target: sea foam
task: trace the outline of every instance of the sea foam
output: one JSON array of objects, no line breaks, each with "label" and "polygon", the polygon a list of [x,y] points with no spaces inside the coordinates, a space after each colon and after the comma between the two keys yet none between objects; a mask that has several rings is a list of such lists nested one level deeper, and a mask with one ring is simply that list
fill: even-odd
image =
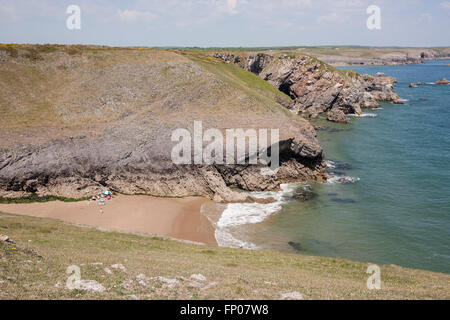
[{"label": "sea foam", "polygon": [[298,184],[295,183],[291,184],[284,184],[280,185],[281,191],[277,192],[251,192],[249,194],[256,198],[266,199],[271,198],[275,199],[275,202],[266,204],[256,203],[234,203],[228,204],[217,222],[211,221],[215,227],[215,235],[218,245],[224,247],[235,247],[247,249],[258,249],[258,246],[250,242],[237,238],[235,230],[241,226],[258,223],[262,222],[272,215],[278,212],[282,209],[282,204],[286,202],[288,198],[292,196],[293,193],[298,186]]},{"label": "sea foam", "polygon": [[356,114],[348,114],[348,116],[353,117],[369,117],[373,118],[377,117],[377,114],[371,113],[364,113],[360,115]]},{"label": "sea foam", "polygon": [[341,176],[336,175],[328,179],[326,183],[329,184],[343,183],[344,184],[354,183],[360,180],[360,178],[359,177]]}]

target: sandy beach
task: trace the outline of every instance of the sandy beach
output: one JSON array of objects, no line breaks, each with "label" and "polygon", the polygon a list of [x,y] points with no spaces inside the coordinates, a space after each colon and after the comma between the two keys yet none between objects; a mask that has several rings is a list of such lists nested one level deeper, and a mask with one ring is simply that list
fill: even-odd
[{"label": "sandy beach", "polygon": [[105,206],[100,206],[94,201],[68,202],[55,201],[42,203],[20,204],[0,204],[0,211],[13,214],[56,219],[66,222],[102,228],[108,230],[145,233],[199,242],[212,245],[217,245],[214,235],[214,229],[208,219],[200,213],[201,206],[212,201],[201,197],[178,198],[158,198],[147,196],[134,196],[118,195],[111,200],[107,200]]}]

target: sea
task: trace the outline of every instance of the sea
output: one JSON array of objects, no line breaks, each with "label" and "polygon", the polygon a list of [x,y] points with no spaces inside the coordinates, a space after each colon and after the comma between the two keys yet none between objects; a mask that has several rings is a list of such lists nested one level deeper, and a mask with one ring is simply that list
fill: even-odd
[{"label": "sea", "polygon": [[[450,60],[434,60],[422,64],[391,66],[350,66],[341,68],[374,75],[381,72],[396,78],[395,90],[404,102],[403,106],[382,102],[377,110],[363,110],[363,116],[348,116],[350,124],[336,124],[323,121],[324,128],[318,131],[318,138],[324,150],[331,178],[325,183],[303,183],[282,185],[280,192],[256,192],[251,194],[262,198],[273,197],[278,201],[268,204],[228,204],[219,206],[216,210],[204,209],[216,228],[216,238],[220,246],[239,247],[246,249],[271,250],[310,255],[347,258],[351,260],[385,265],[390,264],[419,269],[450,273],[450,85],[433,85],[435,81],[445,78],[450,79]],[[412,88],[408,87],[411,82],[421,82],[425,84]],[[294,196],[299,193],[308,195],[306,200]]]}]

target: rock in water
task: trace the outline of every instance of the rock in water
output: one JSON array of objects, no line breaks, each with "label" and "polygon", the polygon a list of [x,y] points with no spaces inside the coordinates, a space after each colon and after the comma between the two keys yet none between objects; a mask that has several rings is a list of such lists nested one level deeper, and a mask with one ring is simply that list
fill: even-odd
[{"label": "rock in water", "polygon": [[298,242],[291,241],[287,243],[291,246],[291,247],[297,251],[302,251],[303,249],[300,243]]},{"label": "rock in water", "polygon": [[348,122],[345,114],[343,111],[337,108],[332,108],[327,114],[327,120],[340,123],[346,123]]},{"label": "rock in water", "polygon": [[441,85],[450,84],[450,81],[445,78],[442,79],[435,82],[436,85]]},{"label": "rock in water", "polygon": [[296,189],[292,194],[292,199],[303,201],[310,200],[316,197],[318,195],[317,194],[313,192],[311,187],[309,186],[303,186],[303,187]]}]

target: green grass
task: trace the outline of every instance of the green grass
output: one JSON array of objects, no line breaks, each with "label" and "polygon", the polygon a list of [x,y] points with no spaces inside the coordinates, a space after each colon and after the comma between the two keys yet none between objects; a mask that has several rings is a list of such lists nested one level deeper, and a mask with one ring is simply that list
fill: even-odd
[{"label": "green grass", "polygon": [[47,202],[53,201],[72,202],[76,202],[88,200],[90,199],[90,197],[78,198],[69,198],[57,196],[40,196],[36,194],[32,194],[24,197],[14,198],[6,198],[0,197],[0,203],[3,204],[15,204],[26,203]]},{"label": "green grass", "polygon": [[[0,234],[6,234],[17,243],[13,244],[0,243],[0,299],[131,299],[132,294],[141,299],[279,299],[281,294],[295,291],[301,293],[305,299],[449,299],[450,275],[403,268],[391,265],[381,267],[382,290],[367,290],[367,263],[360,263],[338,258],[328,258],[264,251],[253,251],[196,245],[150,236],[101,231],[91,228],[76,226],[54,220],[27,217],[0,213]],[[79,290],[70,291],[64,287],[68,277],[66,270],[69,265],[80,266],[82,279],[96,281],[106,287],[104,292],[87,292]],[[191,286],[190,275],[200,273],[208,279],[201,285],[214,284],[204,290]],[[176,286],[169,287],[159,280],[150,278],[159,276],[180,280]],[[112,269],[113,264],[122,264],[127,271]],[[138,282],[137,275],[143,275],[146,280],[144,284]],[[106,273],[104,268],[109,268],[113,273]]]},{"label": "green grass", "polygon": [[232,64],[228,64],[207,55],[201,55],[183,52],[180,52],[209,71],[214,74],[220,79],[229,85],[259,100],[261,104],[269,107],[272,112],[281,112],[293,119],[293,115],[285,108],[278,103],[291,103],[292,101],[290,97],[256,75],[243,69],[238,66]]}]

